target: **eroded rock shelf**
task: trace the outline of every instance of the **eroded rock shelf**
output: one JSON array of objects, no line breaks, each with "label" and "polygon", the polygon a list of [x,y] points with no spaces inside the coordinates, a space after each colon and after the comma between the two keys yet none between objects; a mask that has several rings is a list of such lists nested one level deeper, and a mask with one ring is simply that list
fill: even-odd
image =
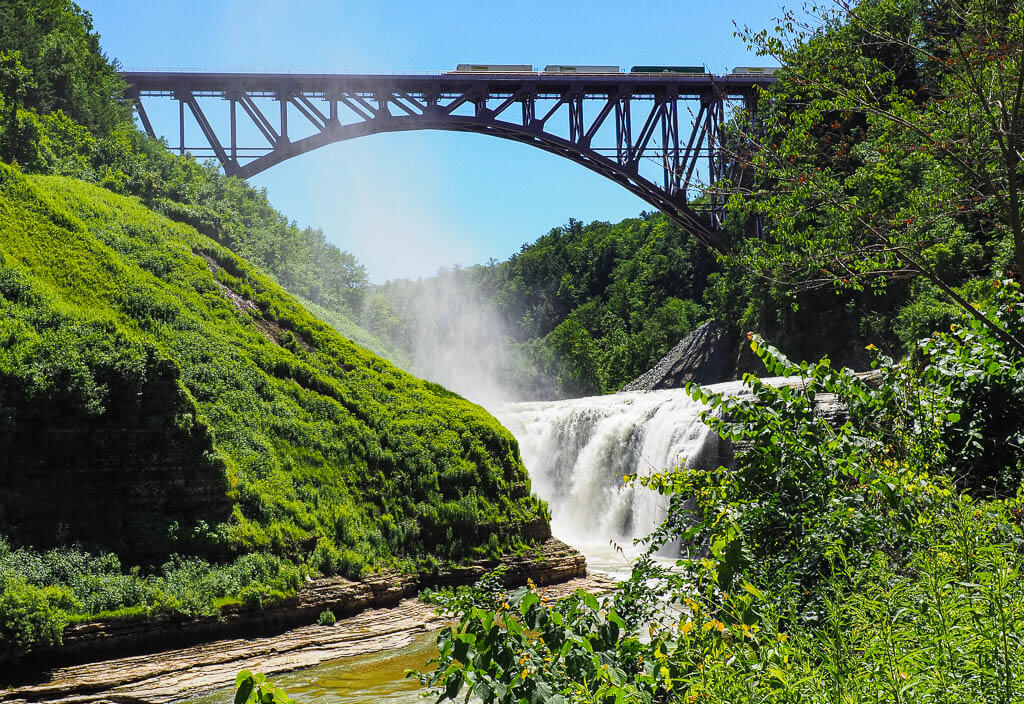
[{"label": "eroded rock shelf", "polygon": [[[480,564],[459,568],[443,575],[425,577],[388,575],[361,582],[332,578],[313,581],[286,603],[257,612],[233,611],[222,618],[172,623],[99,623],[79,625],[67,634],[65,648],[52,654],[66,659],[75,654],[81,662],[42,670],[32,678],[0,692],[0,703],[17,704],[32,702],[76,703],[99,702],[142,702],[162,704],[230,685],[240,670],[248,669],[269,674],[298,669],[341,658],[405,647],[422,632],[443,626],[431,608],[412,597],[425,586],[471,583],[494,565]],[[609,590],[614,582],[601,576],[587,576],[583,555],[556,540],[548,540],[535,555],[507,559],[509,583],[522,585],[529,577],[555,599],[581,588],[596,592]],[[325,607],[339,614],[353,614],[331,626],[310,625]],[[119,650],[123,655],[96,659]],[[213,639],[216,632],[233,635]],[[192,639],[192,644],[181,645],[182,639]]]}]

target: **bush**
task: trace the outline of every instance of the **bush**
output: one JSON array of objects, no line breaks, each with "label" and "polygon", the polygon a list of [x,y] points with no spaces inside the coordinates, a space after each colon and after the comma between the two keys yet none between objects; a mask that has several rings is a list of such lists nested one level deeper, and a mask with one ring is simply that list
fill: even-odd
[{"label": "bush", "polygon": [[[632,577],[611,597],[599,600],[583,592],[554,605],[530,589],[519,589],[497,603],[486,593],[455,603],[462,619],[439,635],[436,669],[420,676],[443,700],[459,698],[464,687],[487,702],[546,701],[696,701],[828,703],[862,701],[925,702],[971,701],[1014,702],[1024,698],[1024,647],[1018,634],[1024,619],[1024,533],[1019,458],[1000,449],[1017,444],[1024,422],[1012,406],[993,414],[999,401],[1022,393],[1021,362],[987,330],[964,321],[918,345],[922,355],[899,362],[878,355],[879,378],[872,384],[827,362],[793,364],[753,334],[750,345],[772,375],[790,376],[788,385],[771,385],[747,376],[749,395],[733,399],[692,387],[691,394],[712,406],[704,421],[738,447],[733,465],[710,471],[675,469],[637,480],[670,496],[669,518],[650,540],[649,554],[635,564]],[[999,282],[981,309],[1016,335],[1024,321],[1024,301],[1016,284]],[[682,539],[690,555],[669,572],[649,558],[667,539]],[[818,393],[833,393],[845,412],[829,421],[815,411]]]},{"label": "bush", "polygon": [[61,645],[63,631],[69,620],[66,612],[75,610],[77,606],[69,590],[59,587],[38,587],[13,579],[7,581],[0,595],[0,656],[19,656],[42,647]]},{"label": "bush", "polygon": [[322,626],[333,626],[337,621],[335,614],[330,609],[325,609],[318,615],[317,623]]}]

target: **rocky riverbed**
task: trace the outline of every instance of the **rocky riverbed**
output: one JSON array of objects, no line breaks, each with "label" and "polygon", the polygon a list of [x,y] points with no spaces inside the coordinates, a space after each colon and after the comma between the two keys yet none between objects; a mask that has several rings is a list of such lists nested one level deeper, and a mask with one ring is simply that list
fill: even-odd
[{"label": "rocky riverbed", "polygon": [[[443,626],[430,607],[411,596],[424,586],[471,583],[489,567],[481,563],[431,577],[386,576],[355,583],[339,578],[314,580],[288,603],[263,612],[229,614],[212,624],[204,621],[138,624],[97,623],[80,625],[66,635],[68,651],[52,655],[73,659],[69,665],[40,668],[36,673],[12,673],[15,685],[0,691],[0,702],[15,704],[34,702],[75,703],[98,702],[148,702],[162,704],[230,685],[239,670],[248,669],[269,674],[298,669],[345,657],[402,648],[423,632]],[[554,599],[581,588],[601,593],[615,584],[605,576],[585,576],[585,560],[579,552],[551,539],[535,555],[507,559],[509,582],[520,584],[532,578]],[[312,624],[323,607],[351,615],[330,626],[308,625],[281,627],[301,616],[303,624]],[[207,638],[218,630],[232,637]],[[106,657],[115,646],[125,654]],[[186,637],[205,641],[181,645]],[[88,657],[90,645],[95,656]]]},{"label": "rocky riverbed", "polygon": [[[270,637],[226,639],[148,655],[139,655],[59,668],[46,673],[46,681],[17,687],[0,693],[0,701],[12,704],[35,702],[71,703],[114,702],[140,702],[163,704],[231,685],[239,670],[246,669],[272,674],[303,668],[346,657],[401,648],[425,631],[440,628],[445,622],[434,614],[433,607],[408,597],[392,608],[367,610],[329,626],[307,625]],[[595,592],[607,591],[614,585],[610,578],[591,576],[541,588],[551,598],[559,598],[580,588]]]}]

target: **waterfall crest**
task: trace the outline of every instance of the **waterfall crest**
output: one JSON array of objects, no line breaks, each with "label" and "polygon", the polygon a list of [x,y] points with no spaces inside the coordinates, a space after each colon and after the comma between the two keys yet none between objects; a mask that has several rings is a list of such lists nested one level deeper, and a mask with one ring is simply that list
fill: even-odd
[{"label": "waterfall crest", "polygon": [[[697,418],[704,405],[691,399],[682,388],[657,391],[642,391],[548,402],[526,402],[507,404],[496,410],[495,415],[516,437],[535,492],[550,505],[553,534],[577,546],[625,542],[647,535],[663,520],[668,499],[642,487],[624,487],[622,479],[624,474],[646,474],[679,465],[699,466],[712,438],[709,429]],[[712,391],[738,395],[744,390],[741,382],[728,382],[707,387]]]}]

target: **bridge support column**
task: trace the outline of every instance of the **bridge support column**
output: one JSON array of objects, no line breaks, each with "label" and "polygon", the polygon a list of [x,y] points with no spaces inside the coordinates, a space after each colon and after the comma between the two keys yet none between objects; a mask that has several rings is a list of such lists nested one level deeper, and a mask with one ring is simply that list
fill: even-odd
[{"label": "bridge support column", "polygon": [[279,138],[285,143],[289,142],[288,129],[288,95],[278,93],[277,100],[279,101],[280,111],[280,127]]}]

